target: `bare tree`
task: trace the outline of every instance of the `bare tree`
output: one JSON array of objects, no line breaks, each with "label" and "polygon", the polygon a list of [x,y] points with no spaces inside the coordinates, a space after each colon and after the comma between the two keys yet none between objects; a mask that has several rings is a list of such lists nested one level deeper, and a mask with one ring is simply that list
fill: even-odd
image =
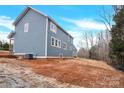
[{"label": "bare tree", "polygon": [[87,51],[89,50],[89,46],[88,39],[88,35],[86,31],[83,35],[84,39],[86,43],[86,47]]},{"label": "bare tree", "polygon": [[92,48],[94,44],[94,39],[92,31],[91,31],[89,37],[89,41]]},{"label": "bare tree", "polygon": [[111,9],[107,9],[103,6],[100,13],[99,12],[100,20],[105,26],[107,31],[111,32],[113,21],[112,20],[114,13],[114,9],[113,8]]}]

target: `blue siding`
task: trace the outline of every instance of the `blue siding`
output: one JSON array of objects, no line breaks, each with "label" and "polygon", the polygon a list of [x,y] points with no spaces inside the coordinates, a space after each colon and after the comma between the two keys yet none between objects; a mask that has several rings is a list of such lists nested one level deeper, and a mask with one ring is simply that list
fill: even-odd
[{"label": "blue siding", "polygon": [[[47,51],[47,55],[50,56],[59,56],[60,53],[63,53],[63,56],[70,57],[74,56],[73,55],[73,50],[70,50],[70,47],[73,47],[73,43],[72,45],[68,37],[70,36],[68,35],[62,31],[58,26],[57,28],[57,32],[55,33],[51,31],[50,30],[50,19],[48,22],[48,40]],[[51,46],[51,36],[52,36],[60,40],[61,40],[61,48],[56,48],[58,47]],[[62,45],[63,47],[63,42],[66,42],[67,44],[67,49],[63,49]]]},{"label": "blue siding", "polygon": [[[45,42],[46,36],[45,38],[46,34],[46,17],[41,15],[40,14],[33,11],[34,10],[29,10],[28,12],[20,21],[16,26],[15,29],[16,33],[14,37],[14,52],[17,53],[33,53],[34,55],[41,56],[45,56]],[[24,32],[24,24],[28,22],[29,24],[29,32]]]}]

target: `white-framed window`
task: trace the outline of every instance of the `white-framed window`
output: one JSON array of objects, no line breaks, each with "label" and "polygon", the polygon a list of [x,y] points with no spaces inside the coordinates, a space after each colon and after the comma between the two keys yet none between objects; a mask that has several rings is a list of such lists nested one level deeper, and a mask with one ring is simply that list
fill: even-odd
[{"label": "white-framed window", "polygon": [[65,42],[63,42],[63,49],[67,49],[67,43]]},{"label": "white-framed window", "polygon": [[61,40],[59,40],[56,38],[52,36],[51,37],[51,46],[52,46],[56,47],[61,48]]},{"label": "white-framed window", "polygon": [[53,37],[51,37],[51,46],[55,46],[55,38]]},{"label": "white-framed window", "polygon": [[59,40],[55,39],[55,46],[58,47],[58,41]]},{"label": "white-framed window", "polygon": [[61,40],[58,40],[58,44],[57,44],[60,49],[61,47]]},{"label": "white-framed window", "polygon": [[28,32],[29,28],[29,23],[25,23],[24,26],[24,32]]},{"label": "white-framed window", "polygon": [[50,22],[50,31],[54,32],[55,34],[57,31],[57,26],[52,22]]}]

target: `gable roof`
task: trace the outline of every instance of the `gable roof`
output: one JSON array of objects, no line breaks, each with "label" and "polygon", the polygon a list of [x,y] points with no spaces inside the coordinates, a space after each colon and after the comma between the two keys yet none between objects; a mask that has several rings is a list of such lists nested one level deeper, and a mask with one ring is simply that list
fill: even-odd
[{"label": "gable roof", "polygon": [[29,10],[32,10],[37,13],[41,15],[46,17],[59,27],[61,30],[72,38],[74,38],[67,32],[59,25],[49,16],[45,14],[40,11],[37,10],[33,8],[28,6],[24,11],[23,9],[23,11],[16,19],[13,23],[13,25],[15,25],[16,26],[21,19],[26,15]]}]

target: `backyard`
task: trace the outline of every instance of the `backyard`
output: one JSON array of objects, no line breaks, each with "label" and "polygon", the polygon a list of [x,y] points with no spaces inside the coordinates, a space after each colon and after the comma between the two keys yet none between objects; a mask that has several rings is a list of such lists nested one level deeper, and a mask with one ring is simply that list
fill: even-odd
[{"label": "backyard", "polygon": [[20,60],[16,58],[9,58],[1,57],[0,60],[0,87],[124,87],[124,73],[113,68],[105,63],[106,62],[100,61],[92,60],[80,58],[68,59],[32,59],[34,60],[22,59]]}]

